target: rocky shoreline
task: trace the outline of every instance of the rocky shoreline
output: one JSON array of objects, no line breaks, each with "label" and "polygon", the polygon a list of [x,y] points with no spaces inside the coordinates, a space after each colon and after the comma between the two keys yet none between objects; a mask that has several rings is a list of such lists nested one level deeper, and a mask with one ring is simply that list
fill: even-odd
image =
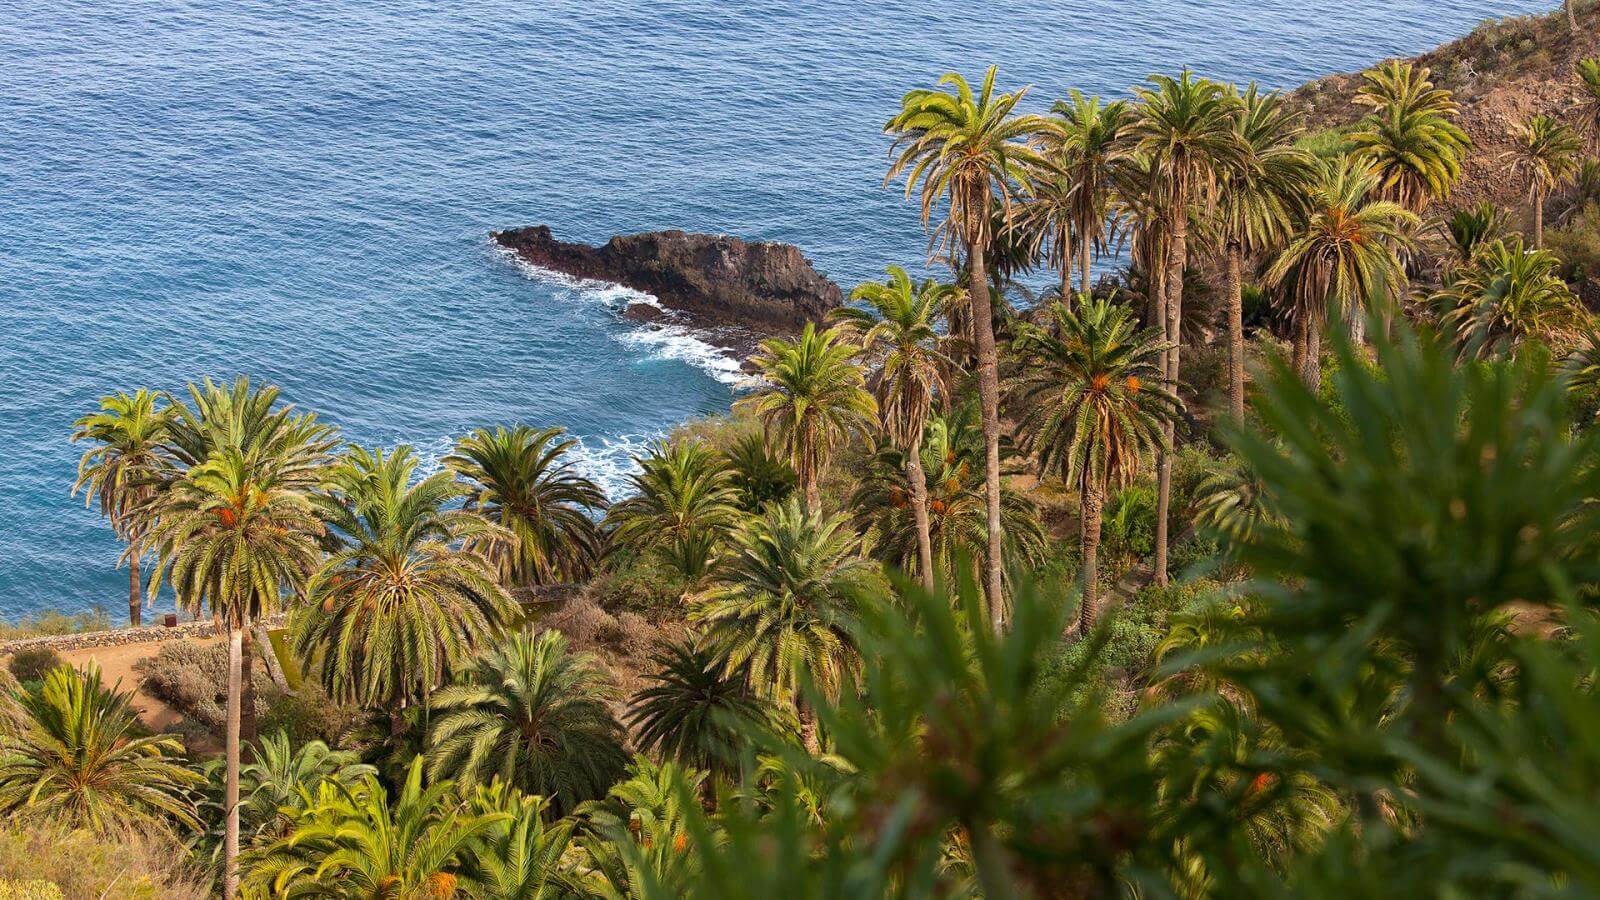
[{"label": "rocky shoreline", "polygon": [[688,233],[674,230],[615,236],[601,247],[557,240],[546,225],[491,232],[493,240],[530,264],[573,277],[613,282],[657,297],[662,308],[641,303],[629,305],[622,315],[635,322],[654,323],[681,312],[694,327],[711,331],[794,332],[808,322],[818,321],[844,300],[839,286],[820,274],[796,246],[770,242],[749,242],[733,236]]}]

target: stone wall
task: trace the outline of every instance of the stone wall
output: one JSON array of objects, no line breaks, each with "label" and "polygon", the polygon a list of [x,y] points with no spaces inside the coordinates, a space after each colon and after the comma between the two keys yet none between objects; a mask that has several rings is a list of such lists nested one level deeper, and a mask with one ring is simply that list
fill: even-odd
[{"label": "stone wall", "polygon": [[[172,627],[160,625],[33,637],[0,642],[0,657],[26,649],[43,647],[62,652],[85,649],[218,635],[218,625],[209,619],[182,623]],[[276,616],[263,621],[265,628],[281,627],[283,616]]]}]

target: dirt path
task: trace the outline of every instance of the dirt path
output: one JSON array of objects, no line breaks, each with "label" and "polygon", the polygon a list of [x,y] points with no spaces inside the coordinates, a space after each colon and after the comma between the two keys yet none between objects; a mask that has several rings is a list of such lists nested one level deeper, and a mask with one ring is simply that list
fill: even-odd
[{"label": "dirt path", "polygon": [[[67,651],[60,654],[63,661],[80,668],[92,660],[99,664],[106,684],[115,685],[120,680],[122,690],[133,690],[132,707],[146,726],[157,732],[173,732],[182,715],[159,699],[139,688],[141,677],[134,669],[135,662],[155,656],[163,642],[155,641]],[[220,641],[220,636],[185,638],[188,643],[202,646]],[[195,746],[196,750],[205,750],[209,748]]]}]

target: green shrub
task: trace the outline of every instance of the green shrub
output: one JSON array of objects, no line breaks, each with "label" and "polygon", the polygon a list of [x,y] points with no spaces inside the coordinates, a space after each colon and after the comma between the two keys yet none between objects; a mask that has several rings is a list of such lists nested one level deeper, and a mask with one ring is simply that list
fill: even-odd
[{"label": "green shrub", "polygon": [[0,622],[0,640],[14,640],[32,637],[72,634],[108,630],[112,627],[109,615],[103,608],[98,607],[90,611],[68,614],[53,610],[40,612],[32,616],[23,618],[13,625]]},{"label": "green shrub", "polygon": [[41,900],[56,897],[74,900],[202,900],[212,895],[202,879],[189,868],[187,851],[177,839],[162,832],[129,832],[98,834],[35,817],[14,817],[0,824],[0,898],[14,897]]},{"label": "green shrub", "polygon": [[41,681],[45,674],[64,664],[59,654],[51,647],[30,647],[18,651],[11,656],[7,666],[12,675],[21,683]]},{"label": "green shrub", "polygon": [[1128,486],[1115,494],[1106,505],[1102,519],[1102,542],[1111,555],[1128,560],[1144,557],[1153,551],[1155,526],[1156,492],[1152,484],[1140,481]]},{"label": "green shrub", "polygon": [[0,881],[0,900],[63,900],[64,896],[58,886],[53,883],[39,880],[25,881],[8,881]]},{"label": "green shrub", "polygon": [[316,683],[307,680],[297,691],[269,691],[265,699],[264,709],[258,720],[258,733],[264,736],[283,730],[288,734],[292,745],[299,746],[314,740],[319,740],[331,746],[338,746],[342,738],[361,723],[364,714],[359,709],[337,703],[328,697]]}]

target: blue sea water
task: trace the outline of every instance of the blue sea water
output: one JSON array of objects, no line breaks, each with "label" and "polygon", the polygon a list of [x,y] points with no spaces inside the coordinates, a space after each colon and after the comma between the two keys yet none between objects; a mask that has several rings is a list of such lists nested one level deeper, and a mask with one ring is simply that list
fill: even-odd
[{"label": "blue sea water", "polygon": [[917,264],[926,246],[914,207],[881,185],[886,142],[878,130],[902,93],[953,67],[975,76],[996,61],[1006,88],[1032,83],[1037,107],[1073,88],[1119,95],[1151,71],[1190,66],[1208,75],[1281,87],[1429,47],[1491,17],[1548,8],[1555,0],[988,0],[764,0],[633,0],[443,3],[432,0],[209,0],[0,0],[0,618],[101,604],[125,618],[126,573],[114,569],[119,547],[102,520],[68,495],[78,450],[67,442],[72,421],[108,391],[244,373],[278,384],[298,406],[318,410],[364,444],[410,443],[432,458],[474,425],[518,422],[565,425],[583,441],[582,466],[616,489],[632,453],[673,423],[728,406],[733,376],[727,360],[683,328],[651,329],[620,318],[629,292],[529,273],[489,246],[489,229],[549,222],[560,237],[599,241],[614,233],[672,227],[799,243],[822,270],[847,286],[880,273],[885,263]]}]

